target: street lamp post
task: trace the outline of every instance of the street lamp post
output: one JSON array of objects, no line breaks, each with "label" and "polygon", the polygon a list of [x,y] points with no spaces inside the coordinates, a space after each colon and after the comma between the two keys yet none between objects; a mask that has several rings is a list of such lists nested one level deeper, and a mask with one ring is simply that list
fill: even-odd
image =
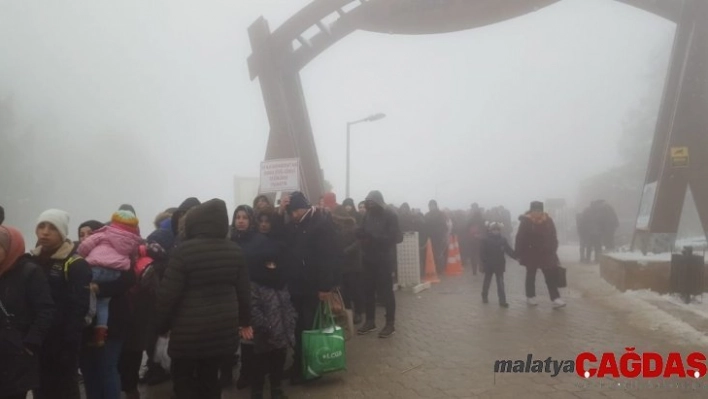
[{"label": "street lamp post", "polygon": [[382,113],[378,113],[370,116],[366,118],[351,122],[347,122],[347,135],[346,172],[346,198],[350,198],[350,138],[351,126],[359,123],[376,121],[382,119],[386,117],[386,115]]}]

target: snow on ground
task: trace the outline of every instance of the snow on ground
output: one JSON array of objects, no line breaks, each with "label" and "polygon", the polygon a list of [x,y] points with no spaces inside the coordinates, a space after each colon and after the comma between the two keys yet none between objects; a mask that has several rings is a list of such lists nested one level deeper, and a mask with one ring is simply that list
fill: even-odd
[{"label": "snow on ground", "polygon": [[680,239],[676,241],[676,248],[682,248],[686,246],[692,246],[696,250],[703,250],[708,249],[708,243],[705,237],[694,237],[688,238]]},{"label": "snow on ground", "polygon": [[645,255],[640,252],[615,252],[606,254],[606,255],[620,261],[633,261],[638,263],[643,264],[654,262],[671,262],[671,253],[649,254]]},{"label": "snow on ground", "polygon": [[639,290],[635,291],[627,291],[624,295],[635,297],[650,302],[664,301],[672,304],[703,318],[708,319],[708,298],[699,297],[689,304],[684,303],[682,299],[674,295],[666,294],[659,294],[650,290]]},{"label": "snow on ground", "polygon": [[[587,265],[577,263],[578,253],[578,247],[564,247],[560,249],[559,254],[568,272],[567,278],[570,288],[562,290],[561,295],[565,295],[563,291],[580,291],[582,298],[574,300],[593,300],[617,312],[625,313],[628,323],[640,329],[648,329],[659,332],[673,342],[677,344],[687,344],[701,346],[708,348],[708,337],[690,325],[647,301],[647,295],[659,295],[653,293],[631,292],[622,293],[613,286],[608,283],[600,276],[599,265]],[[708,318],[708,305],[702,306],[696,312],[706,312]],[[573,309],[571,301],[568,309]]]}]

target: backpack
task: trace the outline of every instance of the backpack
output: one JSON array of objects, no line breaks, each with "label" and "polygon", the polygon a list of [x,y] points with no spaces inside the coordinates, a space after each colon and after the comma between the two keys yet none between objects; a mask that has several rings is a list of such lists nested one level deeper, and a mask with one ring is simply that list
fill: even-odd
[{"label": "backpack", "polygon": [[[84,317],[84,326],[91,326],[95,317],[96,313],[96,295],[91,290],[90,296],[90,300],[89,309],[87,313]],[[68,282],[68,278],[69,268],[72,264],[78,260],[83,259],[82,257],[76,254],[72,254],[64,263],[63,268],[65,280]]]},{"label": "backpack", "polygon": [[156,292],[157,288],[157,276],[153,264],[155,260],[147,254],[147,245],[141,245],[139,248],[139,255],[135,263],[134,271],[136,278],[136,283],[131,290],[132,293],[137,293],[141,291],[145,291]]}]

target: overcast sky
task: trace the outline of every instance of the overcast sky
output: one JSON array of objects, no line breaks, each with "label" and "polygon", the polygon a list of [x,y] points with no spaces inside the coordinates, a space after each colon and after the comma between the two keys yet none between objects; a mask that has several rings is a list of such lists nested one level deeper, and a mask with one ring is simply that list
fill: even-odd
[{"label": "overcast sky", "polygon": [[[345,190],[345,123],[380,111],[387,114],[386,120],[354,126],[352,144],[352,192],[358,201],[371,189],[381,189],[387,201],[423,207],[435,196],[443,207],[468,207],[474,200],[487,207],[502,203],[520,213],[532,199],[563,197],[573,201],[578,181],[621,162],[616,149],[625,114],[643,98],[657,51],[671,41],[675,25],[647,13],[609,0],[566,0],[530,15],[476,30],[432,36],[398,36],[356,32],[318,57],[301,73],[322,167],[342,201]],[[148,214],[178,203],[187,196],[222,197],[233,207],[233,176],[257,176],[265,152],[268,124],[258,82],[249,80],[246,59],[251,52],[246,28],[262,14],[274,30],[309,0],[252,0],[195,2],[183,0],[126,1],[0,0],[0,97],[13,93],[20,122],[32,126],[58,148],[106,131],[128,132],[141,138],[132,142],[147,149],[170,174],[166,193],[144,195],[159,199],[145,202]],[[78,219],[103,217],[79,212]],[[96,189],[112,181],[96,181]]]}]

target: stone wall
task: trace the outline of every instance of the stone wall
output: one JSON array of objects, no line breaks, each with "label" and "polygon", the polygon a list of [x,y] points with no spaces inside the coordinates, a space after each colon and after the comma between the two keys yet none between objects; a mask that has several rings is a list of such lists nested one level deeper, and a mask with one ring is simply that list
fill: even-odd
[{"label": "stone wall", "polygon": [[[600,269],[600,273],[603,279],[614,286],[619,290],[623,292],[629,290],[643,290],[647,289],[662,294],[666,294],[670,293],[670,279],[671,265],[670,261],[666,261],[626,260],[614,258],[610,255],[605,255],[601,257]],[[708,285],[708,266],[704,266],[704,283],[703,281],[704,293]]]}]

